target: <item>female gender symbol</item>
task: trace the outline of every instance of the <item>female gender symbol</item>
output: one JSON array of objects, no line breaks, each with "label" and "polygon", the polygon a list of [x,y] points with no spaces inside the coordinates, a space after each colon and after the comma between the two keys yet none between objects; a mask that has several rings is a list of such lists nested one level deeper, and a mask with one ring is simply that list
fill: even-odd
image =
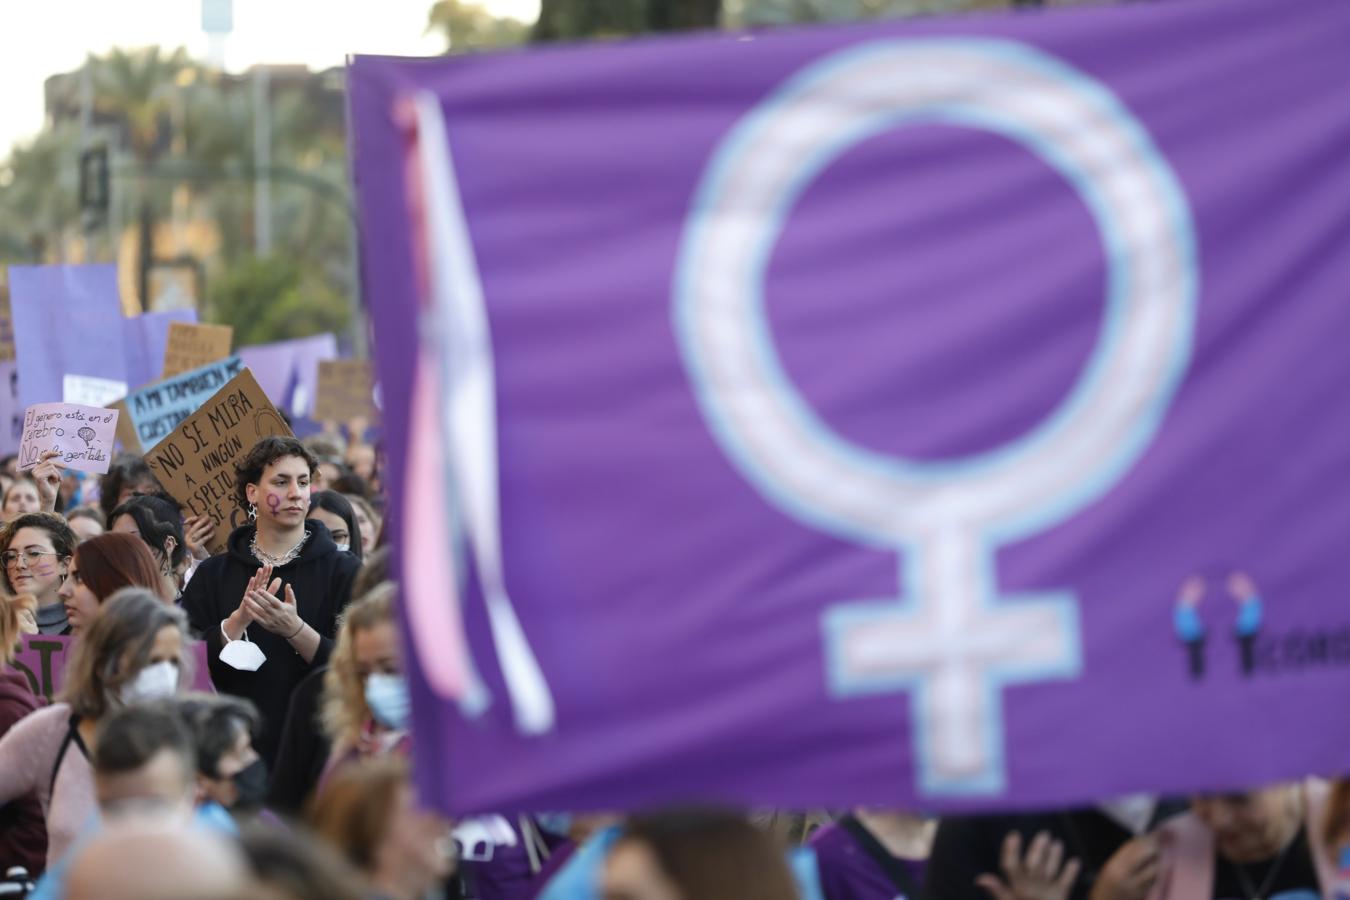
[{"label": "female gender symbol", "polygon": [[[836,696],[911,690],[919,788],[929,794],[999,792],[1005,787],[1001,687],[1011,683],[1074,677],[1081,670],[1076,601],[1069,593],[997,599],[994,554],[1001,545],[1026,538],[1069,517],[1117,483],[1154,438],[1188,363],[1196,299],[1193,229],[1182,190],[1145,131],[1103,84],[1028,46],[996,40],[940,39],[870,44],[837,52],[800,72],[740,122],[718,148],[701,184],[684,235],[675,283],[675,328],[704,415],[725,452],[759,491],[796,518],[823,530],[901,552],[903,597],[848,603],[826,610],[824,625],[829,684]],[[1026,435],[992,452],[924,463],[894,458],[845,442],[816,415],[793,388],[774,349],[764,314],[763,285],[771,251],[797,198],[814,177],[848,148],[893,127],[923,121],[982,128],[1017,141],[1064,176],[1087,206],[1101,232],[1109,272],[1103,332],[1078,382],[1060,407]]]}]

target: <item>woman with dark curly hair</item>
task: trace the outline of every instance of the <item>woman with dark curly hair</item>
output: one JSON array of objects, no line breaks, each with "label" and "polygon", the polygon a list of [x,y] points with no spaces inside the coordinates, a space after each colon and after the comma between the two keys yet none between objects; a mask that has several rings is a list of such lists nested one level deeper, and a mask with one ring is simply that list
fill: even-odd
[{"label": "woman with dark curly hair", "polygon": [[154,556],[164,580],[167,598],[177,598],[181,591],[189,561],[188,547],[185,539],[181,511],[177,503],[166,495],[138,495],[116,507],[109,519],[109,531],[116,533],[123,533],[137,536],[146,544]]},{"label": "woman with dark curly hair", "polygon": [[69,634],[71,630],[59,592],[68,570],[78,540],[64,518],[54,514],[38,512],[22,515],[0,528],[0,561],[3,565],[3,587],[12,594],[29,593],[37,598],[38,605],[36,617],[41,634]]},{"label": "woman with dark curly hair", "polygon": [[226,552],[201,563],[181,598],[192,625],[208,644],[211,680],[219,691],[250,699],[258,708],[263,724],[255,746],[270,766],[273,761],[291,693],[298,682],[315,667],[325,664],[332,649],[338,615],[348,602],[360,562],[352,554],[341,552],[322,523],[307,518],[316,460],[297,439],[270,436],[259,441],[236,466],[236,501],[251,520],[231,533]]}]

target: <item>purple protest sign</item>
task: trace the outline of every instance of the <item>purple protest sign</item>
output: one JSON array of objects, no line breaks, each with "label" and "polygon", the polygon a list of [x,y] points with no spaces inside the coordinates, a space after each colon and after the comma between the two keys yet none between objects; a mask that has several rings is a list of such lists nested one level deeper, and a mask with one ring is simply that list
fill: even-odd
[{"label": "purple protest sign", "polygon": [[104,406],[126,393],[127,369],[124,347],[124,324],[114,265],[58,265],[54,266],[13,266],[8,269],[21,405],[26,408],[38,403],[60,401]]},{"label": "purple protest sign", "polygon": [[1333,0],[1200,0],[1025,16],[975,17],[428,61],[358,59],[350,76],[366,290],[375,319],[394,507],[387,524],[402,552],[420,786],[449,810],[615,808],[694,799],[789,807],[959,808],[1066,805],[1129,792],[1231,788],[1350,767],[1350,727],[1333,714],[1350,686],[1350,619],[1336,599],[1350,578],[1349,426],[1333,413],[1350,384],[1349,255],[1337,251],[1350,220],[1350,108],[1339,94],[1350,73],[1350,7]]},{"label": "purple protest sign", "polygon": [[237,352],[249,369],[253,372],[264,392],[277,408],[293,418],[305,417],[309,414],[317,388],[319,361],[337,359],[338,351],[336,337],[330,333],[309,337],[239,348]]},{"label": "purple protest sign", "polygon": [[102,475],[108,471],[115,442],[118,416],[118,410],[61,403],[32,405],[25,412],[18,464],[21,469],[28,469],[39,463],[44,452],[57,451],[61,454],[58,461],[63,467]]},{"label": "purple protest sign", "polygon": [[[34,693],[50,701],[57,697],[64,682],[68,654],[76,638],[63,635],[30,634],[23,637],[13,667],[25,675]],[[192,690],[214,692],[207,665],[207,645],[201,641],[194,641],[192,645],[192,653],[195,664],[193,673]]]},{"label": "purple protest sign", "polygon": [[160,379],[166,350],[170,323],[175,321],[194,324],[198,321],[197,310],[190,308],[147,313],[124,320],[128,387],[132,390]]}]

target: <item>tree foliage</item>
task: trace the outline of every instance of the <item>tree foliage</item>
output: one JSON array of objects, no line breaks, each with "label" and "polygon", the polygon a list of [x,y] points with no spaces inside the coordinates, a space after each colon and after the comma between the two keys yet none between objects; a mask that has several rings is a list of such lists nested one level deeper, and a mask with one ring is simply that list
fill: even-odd
[{"label": "tree foliage", "polygon": [[[267,109],[270,137],[271,218],[275,260],[255,261],[254,206],[254,134],[258,114],[249,77],[230,76],[194,62],[183,50],[117,49],[88,59],[80,71],[50,80],[47,93],[52,123],[29,144],[15,148],[0,166],[0,264],[136,259],[141,233],[136,227],[143,210],[149,213],[155,259],[193,258],[203,265],[211,303],[202,313],[236,324],[242,343],[299,336],[344,326],[354,285],[350,208],[340,74],[296,74],[273,80]],[[109,146],[112,195],[110,215],[96,230],[85,231],[78,200],[80,154],[87,144]],[[243,286],[252,284],[265,292],[266,308],[244,302]],[[92,125],[84,132],[77,123],[83,107]],[[247,315],[232,309],[241,302]]]},{"label": "tree foliage", "polygon": [[213,320],[234,326],[235,345],[249,345],[325,332],[343,333],[350,324],[348,301],[292,258],[275,255],[265,258],[245,257],[212,284],[210,300]]}]

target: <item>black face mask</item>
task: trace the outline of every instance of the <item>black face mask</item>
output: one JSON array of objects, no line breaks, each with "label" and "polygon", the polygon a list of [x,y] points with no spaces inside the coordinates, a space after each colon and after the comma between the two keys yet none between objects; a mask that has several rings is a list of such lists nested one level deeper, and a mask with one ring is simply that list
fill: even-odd
[{"label": "black face mask", "polygon": [[266,799],[268,784],[268,776],[266,764],[262,759],[258,759],[232,776],[231,780],[237,792],[237,798],[232,808],[236,811],[249,812],[262,808]]}]

